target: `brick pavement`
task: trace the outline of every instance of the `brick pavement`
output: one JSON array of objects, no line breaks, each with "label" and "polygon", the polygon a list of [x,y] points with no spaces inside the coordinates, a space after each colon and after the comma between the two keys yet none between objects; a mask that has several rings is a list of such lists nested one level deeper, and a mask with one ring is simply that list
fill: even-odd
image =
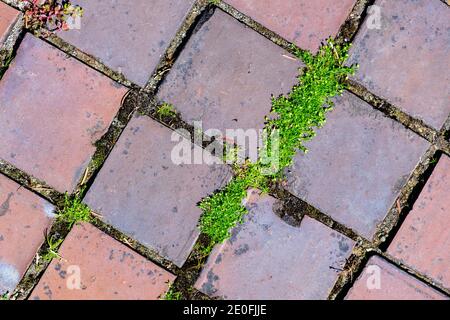
[{"label": "brick pavement", "polygon": [[[447,69],[449,64],[449,9],[442,1],[375,1],[376,9],[364,7],[364,20],[352,9],[368,3],[352,0],[339,2],[290,0],[285,2],[225,0],[212,5],[201,1],[92,1],[78,0],[85,12],[80,30],[60,31],[48,41],[25,30],[17,39],[14,52],[0,83],[0,294],[13,299],[161,299],[173,282],[184,298],[272,299],[448,299],[450,293],[448,243],[449,140],[450,86]],[[304,49],[316,51],[322,41],[341,32],[355,36],[349,62],[361,65],[352,80],[360,86],[334,98],[335,108],[328,115],[326,124],[307,145],[309,153],[297,153],[294,166],[286,171],[288,180],[264,196],[253,190],[246,202],[249,212],[242,223],[232,230],[232,237],[205,256],[198,224],[201,214],[198,202],[226,185],[234,174],[227,164],[174,164],[173,149],[181,140],[194,155],[202,152],[201,147],[173,133],[176,127],[188,128],[197,120],[203,121],[204,129],[261,129],[271,106],[271,97],[290,92],[303,65],[284,44],[289,40]],[[84,195],[82,200],[93,210],[91,223],[79,223],[70,229],[54,221],[65,192]],[[0,5],[0,41],[4,42],[19,13],[3,1]],[[62,239],[58,254],[49,264],[35,257],[46,250],[45,233]],[[154,113],[154,102],[172,104],[180,117],[171,121]],[[142,90],[150,80],[158,84],[155,96]],[[113,73],[121,73],[131,86],[117,84]],[[208,151],[204,152],[207,160],[218,160]],[[383,103],[374,103],[369,96],[377,96]],[[395,111],[387,114],[384,105]],[[68,48],[60,38],[73,46]]]}]

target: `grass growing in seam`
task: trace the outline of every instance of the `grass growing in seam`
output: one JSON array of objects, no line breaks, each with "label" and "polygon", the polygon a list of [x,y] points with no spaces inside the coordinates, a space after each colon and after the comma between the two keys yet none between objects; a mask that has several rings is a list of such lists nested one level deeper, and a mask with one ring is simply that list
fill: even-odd
[{"label": "grass growing in seam", "polygon": [[277,131],[279,140],[279,168],[270,175],[264,174],[269,168],[261,159],[255,163],[247,163],[240,167],[235,164],[235,175],[233,179],[224,189],[205,199],[199,205],[203,212],[200,222],[200,228],[203,233],[209,236],[211,243],[209,249],[230,237],[231,229],[241,222],[247,210],[242,203],[247,194],[248,188],[257,188],[264,192],[268,191],[270,181],[283,178],[284,169],[293,164],[293,158],[298,150],[307,151],[303,143],[315,137],[315,129],[323,126],[326,120],[326,114],[334,106],[330,98],[342,94],[345,87],[345,81],[355,70],[356,66],[348,67],[344,65],[348,57],[349,44],[342,46],[334,44],[333,40],[328,40],[326,44],[321,47],[316,55],[294,47],[295,55],[304,62],[306,66],[298,79],[298,84],[294,86],[289,94],[272,98],[272,116],[267,118],[264,129],[269,137],[265,143],[266,153],[270,156],[272,152],[271,133]]},{"label": "grass growing in seam", "polygon": [[58,221],[61,221],[67,224],[70,229],[75,223],[84,221],[88,222],[92,221],[91,210],[87,205],[82,202],[81,198],[77,195],[72,197],[65,193],[64,205],[62,210],[57,214]]}]

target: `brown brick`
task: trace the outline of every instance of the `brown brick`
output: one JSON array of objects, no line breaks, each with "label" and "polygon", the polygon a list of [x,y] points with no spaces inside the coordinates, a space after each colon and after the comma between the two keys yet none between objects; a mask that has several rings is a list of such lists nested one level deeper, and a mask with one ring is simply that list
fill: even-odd
[{"label": "brown brick", "polygon": [[26,271],[44,240],[45,230],[51,227],[54,216],[54,208],[51,204],[4,176],[0,174],[0,295],[8,291],[11,293],[15,288]]},{"label": "brown brick", "polygon": [[141,86],[145,85],[183,22],[195,0],[116,0],[112,2],[108,0],[76,0],[71,3],[82,5],[84,13],[80,30],[71,30],[59,34],[62,38],[85,52],[98,58],[109,67],[116,71],[121,72],[130,80]]},{"label": "brown brick", "polygon": [[[106,221],[142,243],[158,251],[160,255],[169,259],[179,266],[183,265],[199,234],[197,225],[201,212],[197,205],[201,200],[226,184],[231,176],[230,169],[224,165],[190,164],[174,164],[171,159],[172,150],[178,143],[180,136],[147,117],[136,117],[131,120],[102,169],[86,197],[85,201],[93,210],[100,213]],[[193,147],[188,140],[186,145],[196,151],[201,151],[200,147]],[[172,133],[177,138],[177,142],[171,142]]]},{"label": "brown brick", "polygon": [[379,257],[375,256],[370,259],[367,265],[345,298],[348,300],[428,300],[435,299],[439,300],[446,299],[444,295],[412,276]]},{"label": "brown brick", "polygon": [[343,96],[335,97],[335,109],[328,114],[325,126],[317,131],[317,136],[305,145],[309,150],[307,154],[299,153],[292,168],[288,169],[289,184],[288,188],[292,193],[369,239],[373,236],[377,225],[382,221],[398,195],[400,190],[430,144],[424,140],[353,95],[346,92]]},{"label": "brown brick", "polygon": [[417,200],[413,208],[402,225],[394,240],[389,247],[388,252],[409,266],[430,277],[445,287],[450,288],[450,198],[449,194],[450,190],[450,158],[443,155]]},{"label": "brown brick", "polygon": [[221,130],[225,134],[225,129],[259,129],[263,127],[265,116],[271,111],[271,95],[277,96],[283,93],[287,93],[296,82],[300,62],[292,57],[285,51],[257,33],[218,9],[214,14],[193,36],[189,41],[161,87],[157,98],[173,104],[186,122],[202,121],[204,130],[212,128]]},{"label": "brown brick", "polygon": [[60,192],[73,191],[83,174],[86,167],[95,151],[94,144],[106,131],[120,107],[122,97],[126,92],[125,88],[119,86],[104,76],[31,35],[27,34],[22,42],[15,58],[0,83],[0,157],[37,178],[45,181]]},{"label": "brown brick", "polygon": [[380,8],[381,16],[381,29],[373,28],[374,24],[370,23],[369,28],[366,20],[356,37],[349,62],[361,64],[355,79],[373,92],[397,106],[407,113],[422,120],[427,124],[439,130],[450,113],[450,79],[448,70],[450,65],[450,30],[448,26],[450,19],[450,11],[446,5],[440,1],[414,0],[401,0],[395,1],[379,0],[374,3]]},{"label": "brown brick", "polygon": [[156,300],[165,293],[170,283],[175,280],[175,276],[159,267],[89,224],[83,223],[75,226],[63,243],[59,251],[61,259],[54,259],[32,293],[29,299],[40,300]]},{"label": "brown brick", "polygon": [[222,245],[217,245],[210,256],[195,286],[204,293],[214,297],[222,297],[226,299],[326,299],[337,278],[339,271],[343,266],[353,247],[353,241],[308,217],[303,218],[300,228],[290,226],[274,214],[274,206],[278,205],[276,200],[269,196],[259,196],[251,194],[247,203],[250,212],[245,218],[245,222],[234,229],[231,238]]},{"label": "brown brick", "polygon": [[321,42],[329,37],[334,37],[338,32],[340,27],[345,21],[347,17],[350,13],[356,1],[352,0],[335,1],[331,0],[316,0],[312,1],[304,0],[285,0],[281,1],[265,0],[224,0],[228,3],[240,11],[249,16],[269,29],[277,33],[289,41],[294,43],[304,49],[315,51],[319,48]]}]

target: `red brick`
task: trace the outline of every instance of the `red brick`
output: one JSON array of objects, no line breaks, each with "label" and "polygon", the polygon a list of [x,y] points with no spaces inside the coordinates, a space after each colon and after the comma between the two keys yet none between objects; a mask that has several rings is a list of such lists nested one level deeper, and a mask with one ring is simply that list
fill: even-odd
[{"label": "red brick", "polygon": [[11,7],[1,2],[0,3],[0,46],[2,45],[1,44],[5,39],[9,31],[12,26],[16,21],[19,15],[19,12]]},{"label": "red brick", "polygon": [[336,1],[330,0],[317,0],[313,1],[303,0],[285,0],[281,1],[265,0],[224,0],[226,2],[271,30],[304,49],[315,51],[319,48],[321,42],[331,36],[335,36],[351,11],[357,0],[351,0]]},{"label": "red brick", "polygon": [[250,211],[245,218],[245,222],[234,229],[231,238],[223,244],[215,247],[195,286],[204,293],[214,297],[222,297],[226,299],[326,299],[338,276],[338,269],[342,268],[351,251],[354,244],[351,240],[320,223],[308,217],[304,218],[299,228],[288,225],[277,216],[273,210],[276,200],[269,196],[257,196],[253,194],[247,204]]},{"label": "red brick", "polygon": [[44,240],[45,230],[51,227],[54,216],[54,208],[51,204],[4,176],[0,174],[0,295],[8,291],[12,292],[26,271]]},{"label": "red brick", "polygon": [[145,85],[183,22],[195,0],[117,0],[112,3],[110,0],[76,0],[71,3],[82,5],[84,13],[80,30],[72,30],[58,34],[62,38],[85,52],[98,58],[105,64],[111,68],[122,73],[130,80],[141,86]]},{"label": "red brick", "polygon": [[450,19],[450,11],[446,5],[440,1],[414,0],[403,0],[395,1],[381,0],[374,3],[381,8],[382,19],[381,29],[370,29],[364,24],[356,37],[351,54],[350,63],[359,63],[360,67],[355,77],[357,81],[365,86],[374,93],[386,99],[407,113],[422,120],[436,129],[440,129],[450,112],[450,79],[448,69],[450,65],[450,47],[449,43],[450,33],[448,26]]},{"label": "red brick", "polygon": [[264,124],[264,118],[271,110],[271,95],[278,95],[289,92],[291,88],[296,82],[300,62],[292,57],[285,51],[254,31],[218,9],[214,14],[193,36],[189,41],[161,87],[158,95],[159,99],[169,102],[180,112],[184,120],[190,123],[201,120],[205,131],[211,128],[223,130],[230,129],[239,129],[262,128]]},{"label": "red brick", "polygon": [[[136,253],[89,224],[85,223],[75,226],[63,243],[59,253],[62,259],[54,259],[32,293],[29,299],[40,300],[155,300],[164,294],[168,288],[169,283],[175,281],[175,276]],[[80,275],[80,287],[77,289],[75,280],[77,275]],[[80,268],[75,270],[74,266]]]},{"label": "red brick", "polygon": [[345,298],[349,300],[436,300],[446,299],[445,295],[428,286],[424,283],[381,258],[374,256],[369,261],[367,265]]},{"label": "red brick", "polygon": [[46,182],[60,192],[72,191],[82,176],[86,167],[95,151],[94,143],[105,133],[120,106],[122,97],[127,91],[102,75],[31,35],[27,34],[22,42],[16,57],[4,76],[0,84],[0,157],[26,172]]},{"label": "red brick", "polygon": [[424,274],[432,278],[437,282],[450,289],[450,198],[449,194],[450,190],[450,158],[444,155],[440,160],[438,164],[414,205],[413,209],[409,214],[389,247],[388,252],[406,264]]},{"label": "red brick", "polygon": [[[101,213],[106,221],[137,240],[159,252],[164,257],[169,259],[179,266],[183,265],[199,234],[197,226],[201,211],[198,207],[197,203],[227,183],[231,175],[230,169],[224,165],[194,165],[184,164],[176,165],[171,160],[171,152],[178,142],[171,142],[171,136],[174,132],[147,117],[136,117],[131,120],[102,169],[86,197],[85,202],[95,211]],[[201,151],[197,146],[192,150]],[[190,141],[186,144],[191,147]]]},{"label": "red brick", "polygon": [[317,131],[317,136],[311,141],[305,144],[309,150],[307,154],[299,153],[296,157],[293,167],[288,170],[289,184],[288,188],[291,192],[340,222],[353,229],[361,235],[369,239],[373,236],[377,225],[382,221],[398,195],[400,190],[428,147],[429,143],[373,108],[355,96],[346,92],[343,96],[335,98],[335,109],[327,115],[327,125]]}]

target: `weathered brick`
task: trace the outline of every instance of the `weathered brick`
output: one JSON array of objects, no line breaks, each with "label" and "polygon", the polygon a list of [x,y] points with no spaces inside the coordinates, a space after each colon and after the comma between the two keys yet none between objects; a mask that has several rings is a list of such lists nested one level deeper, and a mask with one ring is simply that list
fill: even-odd
[{"label": "weathered brick", "polygon": [[141,86],[146,84],[182,23],[195,0],[112,0],[76,0],[71,3],[82,5],[84,14],[81,20],[82,24],[80,30],[72,30],[59,34],[62,38],[85,52],[98,58],[106,65],[116,71],[121,72],[130,80]]},{"label": "weathered brick", "polygon": [[358,278],[346,297],[347,300],[436,300],[447,299],[444,295],[412,276],[386,261],[380,257],[374,256],[368,262],[362,273]]},{"label": "weathered brick", "polygon": [[329,37],[334,37],[338,32],[340,27],[345,21],[357,0],[345,0],[341,1],[325,0],[317,0],[313,1],[303,0],[285,0],[281,1],[265,0],[224,0],[226,2],[271,30],[304,49],[315,51],[319,48],[321,42]]},{"label": "weathered brick", "polygon": [[346,92],[343,96],[334,98],[336,108],[328,114],[325,126],[317,131],[317,136],[311,141],[305,144],[309,150],[307,154],[299,153],[296,157],[293,167],[288,170],[289,189],[291,192],[340,222],[352,228],[361,235],[370,239],[375,231],[377,224],[381,222],[394,202],[396,197],[429,145],[430,144],[398,123],[388,118],[352,94]]},{"label": "weathered brick", "polygon": [[172,69],[163,83],[158,94],[158,98],[173,104],[186,122],[202,121],[204,130],[213,128],[219,129],[225,134],[225,129],[259,129],[263,127],[265,116],[271,111],[271,94],[277,96],[283,93],[287,93],[296,82],[300,62],[292,57],[285,51],[254,31],[218,9],[214,14],[193,36],[189,41]]},{"label": "weathered brick", "polygon": [[326,299],[337,278],[339,269],[343,267],[354,245],[353,241],[308,217],[304,218],[299,228],[288,225],[276,215],[273,210],[276,200],[269,196],[258,196],[252,193],[247,202],[249,213],[245,218],[245,222],[234,229],[232,233],[232,237],[223,244],[215,247],[195,286],[203,292],[211,296],[229,299]]},{"label": "weathered brick", "polygon": [[450,198],[449,194],[450,190],[450,158],[443,155],[414,205],[413,209],[409,214],[389,247],[388,252],[406,264],[426,275],[432,278],[437,282],[450,289]]},{"label": "weathered brick", "polygon": [[[199,234],[197,226],[201,211],[197,206],[198,202],[226,184],[230,178],[230,169],[224,165],[190,164],[175,164],[172,160],[172,152],[181,137],[148,117],[136,117],[131,120],[102,169],[86,197],[85,201],[93,210],[100,213],[106,221],[146,245],[156,250],[163,256],[169,259],[179,266],[183,265]],[[188,148],[195,152],[201,152],[200,147],[191,145],[190,141],[184,140]],[[176,142],[171,142],[171,135],[176,138]]]},{"label": "weathered brick", "polygon": [[1,2],[0,3],[0,47],[6,36],[7,36],[8,32],[17,19],[19,15],[19,12],[13,8]]},{"label": "weathered brick", "polygon": [[369,15],[368,19],[359,32],[354,42],[349,63],[359,63],[360,67],[354,78],[374,93],[386,99],[407,113],[422,120],[436,129],[440,129],[450,112],[450,78],[448,70],[450,63],[450,30],[448,26],[450,19],[450,11],[442,1],[412,0],[401,0],[397,1],[379,0],[374,3],[380,8],[381,18],[381,24],[379,29],[375,28],[374,17]]},{"label": "weathered brick", "polygon": [[17,285],[27,269],[44,240],[45,230],[51,227],[54,216],[54,208],[51,204],[4,176],[0,174],[0,295],[6,292],[12,292]]},{"label": "weathered brick", "polygon": [[102,75],[31,35],[27,34],[22,42],[15,58],[0,83],[0,157],[39,179],[46,181],[49,185],[61,192],[67,191],[71,192],[81,178],[87,165],[95,151],[94,143],[105,133],[115,115],[120,108],[121,100],[126,90]]},{"label": "weathered brick", "polygon": [[40,300],[154,300],[163,295],[167,290],[170,282],[175,281],[175,276],[141,256],[89,224],[83,223],[75,226],[63,243],[59,251],[61,259],[54,259],[32,293],[29,299]]}]

